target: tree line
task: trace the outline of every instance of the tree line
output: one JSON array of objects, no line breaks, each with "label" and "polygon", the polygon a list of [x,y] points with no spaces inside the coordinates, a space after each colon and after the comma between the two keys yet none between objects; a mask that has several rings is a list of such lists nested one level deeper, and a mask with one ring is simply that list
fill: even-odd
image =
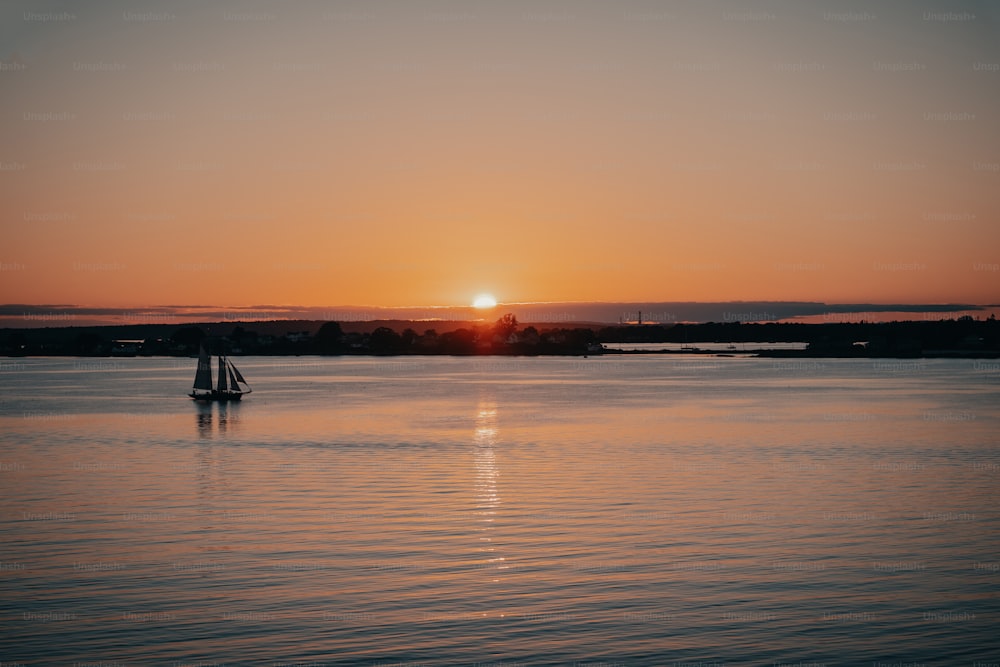
[{"label": "tree line", "polygon": [[236,355],[345,355],[448,354],[576,355],[606,353],[617,343],[675,343],[693,345],[705,342],[730,343],[787,342],[808,344],[805,354],[817,356],[916,356],[940,350],[989,356],[1000,349],[1000,327],[995,318],[977,319],[966,316],[951,320],[890,322],[772,323],[709,322],[692,324],[546,327],[521,325],[514,314],[507,314],[492,323],[474,323],[441,333],[430,327],[420,332],[409,326],[400,331],[381,325],[368,332],[345,332],[338,322],[313,323],[310,331],[263,334],[253,331],[253,323],[242,323],[223,330],[220,323],[205,325],[192,324],[171,329],[148,327],[74,327],[0,330],[0,355],[134,356],[139,355],[192,356],[204,342],[210,340]]}]

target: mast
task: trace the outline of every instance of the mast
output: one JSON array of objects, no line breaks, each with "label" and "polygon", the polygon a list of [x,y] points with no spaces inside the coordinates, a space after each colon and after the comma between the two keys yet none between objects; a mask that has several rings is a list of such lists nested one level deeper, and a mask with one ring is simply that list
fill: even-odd
[{"label": "mast", "polygon": [[199,355],[197,368],[193,386],[193,389],[210,391],[212,387],[211,366],[210,357],[203,344],[201,345]]},{"label": "mast", "polygon": [[227,377],[224,358],[221,354],[218,358],[218,379],[217,390],[220,392],[228,392]]}]

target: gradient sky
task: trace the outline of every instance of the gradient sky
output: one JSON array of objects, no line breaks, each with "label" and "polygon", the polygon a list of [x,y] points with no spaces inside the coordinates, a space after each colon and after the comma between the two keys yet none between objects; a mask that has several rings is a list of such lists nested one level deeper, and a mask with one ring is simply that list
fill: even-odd
[{"label": "gradient sky", "polygon": [[0,302],[125,307],[177,304],[416,305],[462,305],[484,290],[504,301],[638,301],[809,300],[871,303],[1000,303],[1000,7],[994,2],[703,1],[443,2],[48,2],[9,0],[0,7]]}]

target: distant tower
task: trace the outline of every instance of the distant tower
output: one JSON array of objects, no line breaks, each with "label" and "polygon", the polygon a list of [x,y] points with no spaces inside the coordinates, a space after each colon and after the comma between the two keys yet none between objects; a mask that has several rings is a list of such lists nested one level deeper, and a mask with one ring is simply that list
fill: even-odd
[{"label": "distant tower", "polygon": [[642,326],[642,312],[640,309],[638,312],[638,325]]}]

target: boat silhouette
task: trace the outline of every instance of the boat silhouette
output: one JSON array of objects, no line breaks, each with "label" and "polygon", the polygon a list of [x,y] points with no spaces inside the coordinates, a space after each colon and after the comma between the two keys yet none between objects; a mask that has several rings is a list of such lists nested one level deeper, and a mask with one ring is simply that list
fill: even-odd
[{"label": "boat silhouette", "polygon": [[213,384],[211,357],[202,343],[200,349],[197,368],[192,391],[188,396],[197,401],[239,401],[244,394],[252,393],[252,389],[239,371],[226,355],[218,354],[218,362],[217,381]]}]

